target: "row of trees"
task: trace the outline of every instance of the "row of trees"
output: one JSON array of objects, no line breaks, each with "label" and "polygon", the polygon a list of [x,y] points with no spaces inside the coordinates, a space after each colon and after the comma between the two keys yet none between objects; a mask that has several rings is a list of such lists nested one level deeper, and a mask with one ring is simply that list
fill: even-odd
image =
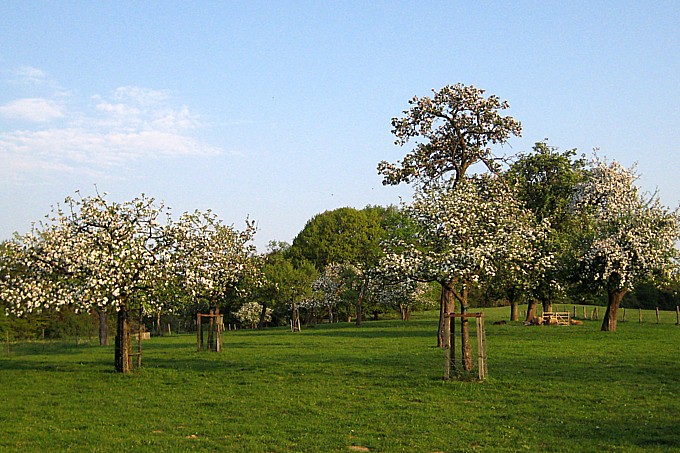
[{"label": "row of trees", "polygon": [[[539,141],[531,152],[504,159],[492,153],[492,148],[521,133],[521,123],[503,113],[509,104],[474,87],[458,84],[435,91],[433,97],[413,98],[408,109],[392,121],[397,145],[413,147],[400,162],[377,165],[385,184],[414,184],[413,200],[396,207],[342,208],[318,214],[308,222],[291,244],[273,242],[265,254],[257,254],[251,242],[256,229],[248,220],[243,231],[224,225],[211,211],[186,213],[174,220],[166,207],[144,196],[129,202],[114,203],[101,196],[68,198],[29,233],[2,244],[0,297],[10,312],[19,315],[63,308],[99,313],[103,330],[107,313],[117,313],[116,369],[127,372],[129,348],[129,316],[139,312],[159,318],[162,313],[203,310],[238,312],[247,324],[263,326],[267,322],[299,324],[300,316],[310,323],[326,317],[331,321],[353,318],[359,326],[366,315],[396,308],[406,320],[412,308],[440,304],[439,346],[448,347],[447,313],[467,310],[472,298],[507,301],[516,320],[518,303],[529,302],[529,319],[540,302],[546,309],[562,296],[586,300],[601,291],[608,295],[608,309],[601,329],[616,330],[616,313],[624,296],[639,284],[656,285],[671,281],[679,258],[675,245],[680,235],[679,215],[660,204],[658,197],[638,191],[635,170],[596,157],[588,161],[573,150],[562,152]],[[255,323],[254,310],[260,311]]]},{"label": "row of trees", "polygon": [[128,372],[130,367],[130,317],[134,314],[158,315],[165,311],[173,311],[189,303],[203,303],[215,307],[223,300],[247,287],[258,286],[261,279],[254,248],[250,242],[255,231],[253,224],[248,222],[244,232],[225,225],[211,212],[185,213],[175,220],[165,206],[145,196],[123,203],[109,202],[102,194],[90,197],[68,197],[63,206],[56,206],[50,215],[24,236],[18,236],[3,245],[0,295],[9,312],[19,316],[58,309],[100,313],[102,343],[106,342],[107,313],[117,313],[115,364],[117,371]]}]

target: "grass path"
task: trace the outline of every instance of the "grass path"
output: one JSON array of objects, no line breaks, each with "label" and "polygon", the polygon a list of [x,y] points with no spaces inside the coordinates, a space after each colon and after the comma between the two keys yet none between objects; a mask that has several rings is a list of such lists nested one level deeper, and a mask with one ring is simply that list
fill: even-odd
[{"label": "grass path", "polygon": [[584,326],[525,327],[518,322],[496,327],[490,322],[506,316],[508,309],[486,309],[490,380],[483,383],[441,381],[443,353],[434,346],[437,320],[434,313],[419,314],[409,323],[394,320],[370,322],[360,329],[349,324],[321,325],[293,334],[283,329],[226,332],[223,353],[195,352],[195,337],[184,334],[145,341],[144,369],[126,376],[113,373],[113,348],[59,343],[12,345],[11,353],[0,352],[0,451],[242,451],[265,452],[312,451],[456,452],[461,451],[680,451],[680,327],[671,322],[625,322],[613,333],[599,333],[600,321],[586,321]]}]

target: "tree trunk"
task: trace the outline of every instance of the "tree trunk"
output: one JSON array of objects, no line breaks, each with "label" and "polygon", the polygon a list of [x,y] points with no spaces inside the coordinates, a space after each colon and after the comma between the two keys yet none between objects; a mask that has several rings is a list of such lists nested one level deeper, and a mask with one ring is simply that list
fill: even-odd
[{"label": "tree trunk", "polygon": [[96,312],[98,312],[99,320],[99,342],[100,346],[109,346],[108,333],[108,318],[107,313],[105,309],[100,309]]},{"label": "tree trunk", "polygon": [[[461,321],[461,341],[462,363],[464,371],[471,371],[473,367],[471,345],[469,339],[469,325],[468,318],[462,316]],[[468,286],[464,284],[462,290],[461,314],[466,314],[468,307],[468,292],[469,294]]]},{"label": "tree trunk", "polygon": [[549,299],[543,299],[541,302],[543,311],[544,313],[547,312],[551,312],[553,311],[552,306],[552,301]]},{"label": "tree trunk", "polygon": [[528,302],[527,312],[526,315],[525,322],[531,322],[536,316],[536,311],[537,305],[536,300],[532,299]]},{"label": "tree trunk", "polygon": [[438,348],[448,348],[450,344],[450,324],[448,319],[445,315],[448,313],[453,313],[455,309],[455,301],[453,291],[453,282],[449,282],[445,283],[441,283],[442,289],[440,300],[440,314],[438,336]]},{"label": "tree trunk", "polygon": [[519,312],[518,305],[517,301],[511,300],[510,302],[511,312],[510,317],[510,321],[518,321],[519,319]]},{"label": "tree trunk", "polygon": [[601,331],[616,331],[618,310],[622,301],[623,297],[627,294],[628,290],[626,289],[621,289],[617,290],[610,290],[608,293],[608,306],[606,310],[601,328]]},{"label": "tree trunk", "polygon": [[115,370],[122,373],[128,373],[132,370],[131,351],[130,326],[129,313],[127,307],[124,306],[119,309],[117,317],[117,329],[115,349]]}]

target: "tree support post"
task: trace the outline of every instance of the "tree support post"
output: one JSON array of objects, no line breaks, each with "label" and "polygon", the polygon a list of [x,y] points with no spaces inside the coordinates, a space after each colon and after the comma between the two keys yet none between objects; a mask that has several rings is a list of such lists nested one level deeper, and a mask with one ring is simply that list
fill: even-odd
[{"label": "tree support post", "polygon": [[[479,381],[485,380],[488,375],[487,360],[486,337],[484,323],[484,313],[463,313],[459,314],[453,313],[447,313],[443,315],[448,318],[451,333],[449,346],[445,352],[444,373],[443,380],[448,380],[452,378],[456,371],[455,354],[455,318],[461,318],[461,324],[469,318],[475,318],[477,331],[477,377]],[[468,342],[468,348],[470,351],[470,368],[465,368],[465,360],[463,360],[463,370],[464,372],[473,370],[470,344]]]}]

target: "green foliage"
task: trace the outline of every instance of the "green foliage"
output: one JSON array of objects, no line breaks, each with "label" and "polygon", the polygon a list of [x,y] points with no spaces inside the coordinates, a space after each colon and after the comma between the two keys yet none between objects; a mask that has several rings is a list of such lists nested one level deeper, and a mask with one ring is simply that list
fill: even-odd
[{"label": "green foliage", "polygon": [[582,181],[586,162],[584,157],[576,158],[576,149],[559,153],[556,148],[548,146],[546,142],[536,142],[533,148],[533,152],[525,154],[521,153],[517,156],[515,161],[505,173],[510,182],[518,187],[518,196],[535,215],[538,221],[549,219],[554,228],[560,231],[568,227],[567,219],[569,204],[576,189],[577,184]]},{"label": "green foliage", "polygon": [[278,317],[278,324],[282,323],[284,316],[288,314],[291,304],[298,304],[303,300],[312,297],[312,283],[317,278],[318,272],[312,263],[304,258],[299,259],[296,264],[287,256],[290,246],[285,243],[270,243],[269,252],[264,259],[264,263],[262,267],[263,284],[256,293],[255,298],[266,307],[271,307],[274,311],[274,315]]},{"label": "green foliage", "polygon": [[416,314],[408,324],[400,321],[368,322],[360,329],[346,323],[318,325],[293,336],[287,329],[226,332],[222,354],[196,355],[195,336],[173,335],[144,342],[145,368],[129,376],[110,373],[110,348],[59,343],[12,344],[10,355],[0,349],[0,450],[11,451],[314,451],[347,452],[351,446],[386,452],[489,451],[667,452],[680,449],[677,416],[680,412],[680,369],[677,365],[677,346],[680,336],[673,313],[663,313],[662,324],[655,324],[651,312],[645,313],[646,323],[624,322],[614,336],[601,336],[598,321],[585,321],[585,326],[559,327],[523,327],[519,322],[497,327],[491,322],[505,318],[507,309],[487,309],[486,316],[490,380],[484,383],[442,382],[443,353],[432,347],[432,333],[437,329],[437,313]]},{"label": "green foliage", "polygon": [[384,230],[382,226],[382,214],[385,208],[376,208],[368,207],[361,210],[345,207],[318,214],[308,221],[304,228],[295,238],[289,252],[290,256],[296,263],[304,259],[313,263],[320,272],[327,265],[333,263],[354,264],[375,263],[380,253],[380,242],[384,235]]}]

